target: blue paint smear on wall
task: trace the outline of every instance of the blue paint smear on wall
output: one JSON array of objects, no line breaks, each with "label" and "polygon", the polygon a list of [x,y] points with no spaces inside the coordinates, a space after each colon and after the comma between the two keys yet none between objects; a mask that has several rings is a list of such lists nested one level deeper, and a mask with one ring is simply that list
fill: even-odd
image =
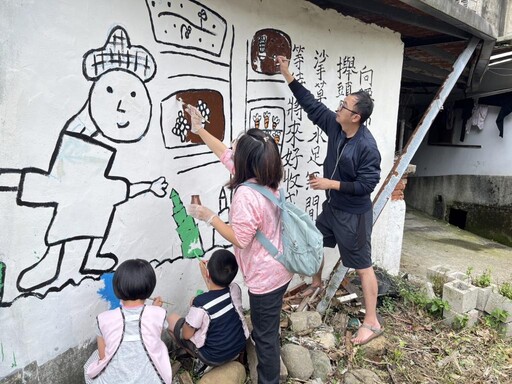
[{"label": "blue paint smear on wall", "polygon": [[112,283],[114,272],[110,273],[106,273],[101,276],[101,280],[103,280],[105,286],[97,292],[100,296],[110,304],[110,309],[114,309],[120,307],[120,300],[115,296]]}]

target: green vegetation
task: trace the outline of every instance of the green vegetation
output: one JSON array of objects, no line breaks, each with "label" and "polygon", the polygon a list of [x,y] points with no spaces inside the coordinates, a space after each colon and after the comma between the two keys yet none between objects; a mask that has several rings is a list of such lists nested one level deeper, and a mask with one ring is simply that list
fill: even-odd
[{"label": "green vegetation", "polygon": [[445,285],[448,281],[447,276],[443,274],[444,275],[439,274],[441,275],[436,275],[431,278],[431,280],[433,287],[434,292],[436,296],[441,297],[442,297],[444,283]]},{"label": "green vegetation", "polygon": [[473,275],[473,269],[472,267],[468,267],[466,274],[470,279],[472,284],[478,287],[485,288],[491,285],[491,271],[490,269],[486,269],[481,275]]},{"label": "green vegetation", "polygon": [[466,327],[469,320],[469,316],[466,314],[462,314],[464,315],[456,315],[453,321],[452,326],[455,330],[459,330],[464,328]]},{"label": "green vegetation", "polygon": [[504,296],[511,300],[512,300],[512,283],[508,282],[504,282],[506,283],[502,283],[499,287],[499,293]]},{"label": "green vegetation", "polygon": [[405,304],[411,304],[426,311],[427,313],[436,318],[442,318],[443,310],[448,309],[450,307],[448,302],[443,300],[439,297],[437,297],[430,299],[423,293],[416,288],[402,284],[400,291],[400,295],[404,300]]},{"label": "green vegetation", "polygon": [[486,325],[495,330],[499,331],[502,325],[507,318],[508,316],[508,312],[502,309],[496,309],[489,314],[485,316],[484,321]]}]

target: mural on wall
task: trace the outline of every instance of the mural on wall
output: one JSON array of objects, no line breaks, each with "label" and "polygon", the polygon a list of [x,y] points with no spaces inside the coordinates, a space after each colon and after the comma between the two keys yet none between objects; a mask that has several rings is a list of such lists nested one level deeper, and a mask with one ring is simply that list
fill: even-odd
[{"label": "mural on wall", "polygon": [[[187,174],[199,190],[209,188],[207,175],[211,167],[219,163],[197,135],[191,133],[190,118],[184,111],[186,103],[197,106],[203,115],[205,128],[227,145],[233,140],[232,113],[232,66],[235,35],[234,25],[229,32],[225,19],[208,7],[192,0],[173,2],[145,0],[154,40],[162,46],[160,53],[163,61],[170,57],[176,61],[186,59],[209,66],[207,71],[201,64],[178,69],[167,67],[164,78],[177,83],[178,87],[162,87],[173,90],[159,98],[159,108],[154,106],[146,85],[155,77],[157,66],[155,58],[145,47],[132,44],[125,28],[118,26],[112,29],[105,44],[84,54],[82,71],[85,78],[92,83],[87,100],[82,108],[68,120],[61,132],[47,168],[0,169],[0,173],[20,176],[16,187],[0,186],[0,191],[17,191],[17,204],[24,207],[53,209],[53,214],[46,230],[44,253],[34,262],[16,271],[4,262],[0,262],[0,305],[9,306],[17,297],[32,296],[43,298],[50,292],[58,291],[69,285],[76,285],[85,279],[99,279],[115,269],[119,258],[115,253],[104,250],[118,206],[139,195],[149,193],[158,199],[166,196],[167,182],[164,176],[141,182],[133,182],[126,177],[112,172],[116,159],[116,144],[137,144],[147,133],[154,113],[161,113],[155,119],[161,131],[163,150],[169,154],[177,176]],[[305,72],[315,83],[308,85],[319,101],[326,101],[326,66],[335,67],[337,98],[342,97],[358,89],[372,91],[373,69],[356,62],[356,56],[339,56],[331,58],[325,48],[308,49],[305,45],[293,44],[288,34],[281,30],[266,28],[255,31],[246,43],[245,114],[245,129],[256,128],[266,131],[278,144],[285,168],[284,187],[287,191],[287,198],[294,201],[302,194],[309,214],[315,219],[320,209],[320,194],[308,190],[307,179],[309,174],[321,170],[326,137],[318,128],[304,130],[303,125],[307,120],[293,97],[276,96],[276,86],[286,88],[275,59],[280,54],[291,59],[297,80],[305,84]],[[186,212],[186,203],[175,185],[169,194],[171,208],[168,217],[176,233],[181,255],[174,258],[164,255],[153,260],[156,266],[179,259],[202,257],[214,248],[230,246],[213,229],[200,227]],[[219,216],[227,222],[232,192],[221,186],[216,190]],[[74,261],[77,271],[62,273],[61,266],[65,259]],[[306,56],[313,59],[313,67],[305,68]],[[6,281],[12,281],[15,274],[15,287],[6,287]]]},{"label": "mural on wall", "polygon": [[[323,161],[322,148],[325,148],[327,140],[325,134],[316,126],[308,130],[303,130],[303,124],[309,121],[292,95],[286,101],[284,106],[287,120],[285,127],[286,133],[286,150],[283,155],[283,162],[285,169],[284,184],[287,191],[287,198],[293,201],[303,191],[308,189],[307,182],[309,175],[322,169]],[[325,91],[326,83],[327,67],[336,68],[336,86],[337,92],[335,96],[338,101],[353,92],[363,89],[372,95],[373,77],[373,69],[358,63],[355,56],[338,56],[332,60],[326,49],[315,48],[309,53],[306,46],[294,43],[292,50],[292,56],[291,60],[295,69],[294,76],[301,84],[306,84],[305,73],[313,73],[313,83],[309,82],[309,89],[319,101],[326,103],[328,98],[332,98],[332,95],[327,95]],[[316,193],[306,197],[306,204],[305,208],[314,220],[319,214],[320,196]],[[313,57],[313,68],[305,68],[305,58],[308,54]],[[307,144],[308,152],[303,151],[299,148]],[[367,119],[366,125],[371,125],[371,119]]]},{"label": "mural on wall", "polygon": [[[321,171],[327,139],[307,118],[291,94],[275,60],[277,54],[289,57],[295,77],[333,110],[347,93],[361,89],[386,91],[385,105],[393,107],[398,95],[399,70],[403,45],[397,36],[299,1],[203,0],[196,1],[126,0],[75,2],[68,0],[49,0],[43,5],[39,2],[1,2],[0,34],[5,38],[0,50],[10,62],[0,70],[0,88],[11,90],[0,101],[2,139],[0,145],[0,321],[2,325],[0,378],[36,360],[39,366],[75,347],[79,348],[94,338],[94,315],[119,304],[111,286],[116,264],[130,258],[145,258],[155,267],[158,281],[156,294],[173,303],[173,310],[182,311],[188,306],[188,297],[204,285],[195,258],[208,258],[213,250],[232,246],[212,228],[186,214],[192,195],[200,195],[202,202],[228,223],[233,191],[225,186],[231,175],[191,128],[184,104],[196,105],[203,113],[204,127],[229,147],[245,129],[256,128],[266,131],[278,144],[286,173],[281,185],[290,199],[316,219],[321,210],[324,193],[308,189],[308,174]],[[397,125],[378,107],[375,116],[381,141]],[[372,36],[378,37],[379,49],[389,51],[385,61],[370,49]],[[288,24],[281,21],[292,11],[295,16]]]},{"label": "mural on wall", "polygon": [[247,42],[246,77],[247,94],[246,99],[246,127],[260,129],[266,132],[274,139],[282,155],[286,131],[285,98],[269,93],[269,84],[275,83],[285,85],[280,73],[276,60],[277,56],[291,57],[291,39],[284,31],[268,28],[257,31],[250,42]]},{"label": "mural on wall", "polygon": [[[150,192],[157,197],[165,197],[167,184],[164,176],[154,180],[134,183],[123,177],[110,174],[116,158],[116,150],[110,143],[136,143],[147,133],[152,114],[152,102],[145,84],[153,78],[157,69],[154,58],[144,47],[131,44],[127,31],[119,25],[111,31],[104,46],[88,51],[83,58],[83,73],[86,79],[93,82],[86,102],[79,112],[68,121],[61,132],[47,170],[33,168],[17,169],[0,169],[0,173],[20,174],[19,185],[17,189],[17,205],[35,208],[52,207],[53,214],[45,235],[46,252],[38,261],[20,271],[16,279],[16,287],[23,297],[31,295],[42,298],[50,291],[59,290],[70,284],[75,285],[87,277],[96,277],[115,268],[118,262],[116,255],[101,250],[108,235],[117,206],[143,193]],[[79,274],[72,277],[59,275],[63,258],[74,258]],[[4,280],[6,274],[17,273],[6,265],[2,270]],[[3,304],[14,299],[2,297]]]},{"label": "mural on wall", "polygon": [[[0,264],[0,306],[10,306],[17,298],[31,296],[43,299],[50,292],[59,291],[69,285],[77,285],[86,279],[103,279],[106,286],[111,284],[108,278],[120,260],[116,254],[104,250],[118,206],[139,195],[149,192],[159,198],[166,196],[167,181],[163,176],[151,181],[133,183],[124,176],[111,173],[116,160],[116,144],[137,143],[147,134],[154,111],[152,100],[145,84],[154,78],[158,67],[154,57],[145,47],[132,44],[125,28],[117,25],[110,33],[105,44],[84,54],[82,69],[84,77],[93,83],[86,103],[65,125],[60,134],[47,170],[35,168],[13,169],[0,169],[0,174],[19,175],[17,186],[0,186],[0,191],[17,191],[17,205],[26,207],[54,209],[44,240],[46,248],[44,254],[18,272],[5,263]],[[212,153],[203,144],[200,137],[191,132],[189,117],[184,111],[186,104],[196,105],[203,114],[206,128],[218,139],[232,142],[231,119],[226,121],[225,112],[231,109],[231,75],[210,76],[179,71],[168,79],[178,78],[183,84],[188,76],[201,81],[201,88],[192,84],[163,98],[160,103],[160,123],[164,147],[173,152],[176,163],[184,166],[176,174],[186,173],[215,164],[218,160],[204,162],[204,156]],[[227,23],[219,14],[195,1],[167,2],[146,1],[155,42],[175,47],[175,51],[161,50],[161,54],[173,57],[185,56],[211,63],[223,69],[230,68],[233,46],[226,50]],[[172,207],[172,221],[177,234],[181,255],[173,258],[173,249],[170,256],[152,260],[156,266],[179,259],[202,257],[214,247],[230,247],[213,229],[210,240],[204,245],[197,223],[187,213],[183,202],[177,190],[173,188],[169,196]],[[227,222],[231,197],[222,186],[218,193],[219,215]],[[73,260],[76,265],[76,272],[60,271],[64,260]],[[112,298],[100,292],[100,296],[112,303]],[[7,275],[9,290],[4,288]]]},{"label": "mural on wall", "polygon": [[250,58],[252,70],[259,73],[269,75],[280,74],[279,68],[276,64],[276,57],[279,56],[291,57],[291,50],[292,46],[290,37],[283,31],[272,29],[264,29],[256,32],[251,43],[251,53]]},{"label": "mural on wall", "polygon": [[145,0],[150,14],[151,25],[155,40],[160,43],[177,47],[189,49],[206,53],[219,57],[222,53],[226,37],[227,27],[227,21],[214,11],[200,3],[192,0],[170,1],[165,1]]},{"label": "mural on wall", "polygon": [[203,144],[201,138],[197,135],[191,132],[190,116],[184,111],[186,103],[196,106],[203,116],[205,129],[222,142],[224,140],[225,132],[225,120],[223,106],[223,98],[220,92],[213,90],[188,90],[174,93],[165,98],[161,103],[161,124],[163,137],[166,148],[173,149],[193,146],[193,144]]}]

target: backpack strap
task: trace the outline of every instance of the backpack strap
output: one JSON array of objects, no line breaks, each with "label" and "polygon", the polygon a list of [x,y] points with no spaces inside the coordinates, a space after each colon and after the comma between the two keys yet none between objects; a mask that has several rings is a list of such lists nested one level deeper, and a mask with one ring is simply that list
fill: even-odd
[{"label": "backpack strap", "polygon": [[[281,189],[279,190],[280,194],[280,200],[265,187],[255,183],[251,182],[245,182],[241,184],[250,188],[257,191],[265,197],[272,202],[282,210],[283,210],[284,195],[284,191]],[[262,245],[274,258],[279,255],[279,251],[261,231],[257,230],[256,234],[256,238]]]},{"label": "backpack strap", "polygon": [[283,201],[284,193],[282,189],[279,190],[280,194],[280,199],[279,199],[272,193],[266,188],[264,186],[251,182],[245,182],[241,184],[259,192],[261,194],[280,208],[283,209]]}]

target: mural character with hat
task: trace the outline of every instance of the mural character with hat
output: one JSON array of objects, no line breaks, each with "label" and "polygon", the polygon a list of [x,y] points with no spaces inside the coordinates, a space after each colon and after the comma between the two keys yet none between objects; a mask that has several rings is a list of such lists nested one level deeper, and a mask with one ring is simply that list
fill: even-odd
[{"label": "mural character with hat", "polygon": [[[17,198],[17,205],[33,207],[53,207],[53,215],[45,236],[46,250],[44,255],[35,263],[22,270],[17,279],[16,286],[22,296],[34,296],[43,298],[49,290],[59,290],[70,284],[77,285],[84,279],[94,277],[113,270],[119,261],[115,254],[101,251],[108,235],[117,206],[138,195],[149,192],[160,198],[166,195],[167,182],[163,176],[152,181],[133,183],[123,177],[110,175],[116,154],[115,143],[134,143],[143,138],[148,131],[152,113],[152,102],[145,84],[156,74],[156,63],[151,54],[142,46],[131,45],[128,34],[124,28],[116,26],[109,34],[106,44],[102,48],[89,50],[83,57],[83,73],[87,80],[93,81],[86,104],[66,124],[60,134],[47,171],[36,168],[26,168],[21,170],[1,170],[21,173]],[[66,276],[60,276],[64,259],[67,264],[81,262],[80,268],[66,268]]]}]

